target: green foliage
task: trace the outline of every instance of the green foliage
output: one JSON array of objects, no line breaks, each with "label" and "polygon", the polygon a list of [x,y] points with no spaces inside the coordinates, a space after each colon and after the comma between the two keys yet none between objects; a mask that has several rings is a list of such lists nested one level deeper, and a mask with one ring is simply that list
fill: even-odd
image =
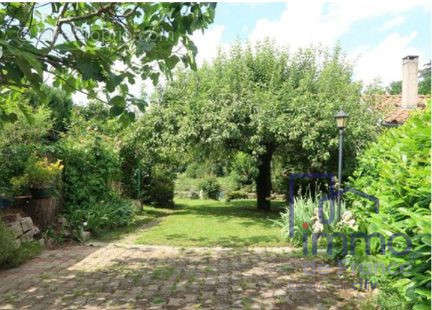
[{"label": "green foliage", "polygon": [[35,242],[24,242],[19,245],[16,244],[14,235],[6,226],[1,219],[0,222],[0,268],[10,268],[18,266],[29,259],[39,254],[41,250],[39,243]]},{"label": "green foliage", "polygon": [[68,205],[68,220],[75,234],[79,239],[79,231],[82,229],[86,229],[97,235],[104,231],[113,229],[113,228],[125,226],[131,222],[134,214],[133,207],[130,202],[121,198],[117,195],[111,192],[106,194],[106,199],[89,204],[73,205],[75,206]]},{"label": "green foliage", "polygon": [[174,180],[172,176],[169,172],[169,169],[163,165],[155,165],[151,167],[151,173],[144,178],[143,181],[142,196],[141,198],[143,203],[159,206],[172,207],[174,204],[173,200],[174,198]]},{"label": "green foliage", "polygon": [[[318,201],[313,199],[310,195],[305,197],[300,196],[295,198],[294,199],[295,212],[294,223],[294,238],[289,241],[298,246],[302,245],[302,237],[304,232],[310,233],[312,232],[311,221],[315,214],[318,207]],[[284,212],[281,212],[281,218],[276,223],[281,227],[283,236],[288,239],[290,229],[289,218],[289,208],[286,208]],[[303,226],[304,223],[308,223],[308,227],[305,229]]]},{"label": "green foliage", "polygon": [[227,202],[234,200],[245,199],[249,198],[248,197],[247,193],[243,191],[230,191],[226,193],[225,198]]},{"label": "green foliage", "polygon": [[194,161],[188,164],[185,170],[186,177],[187,176],[191,178],[202,178],[208,175],[213,175],[219,177],[223,176],[226,172],[225,169],[227,165],[223,163],[210,160],[203,162],[198,162]]},{"label": "green foliage", "polygon": [[59,160],[53,163],[49,162],[47,158],[39,159],[33,156],[28,158],[22,175],[11,179],[11,183],[17,192],[22,191],[27,188],[41,188],[58,185],[59,181],[63,168]]},{"label": "green foliage", "polygon": [[64,137],[55,145],[54,150],[55,157],[60,159],[64,165],[63,174],[63,192],[65,204],[70,206],[89,205],[96,203],[107,198],[112,190],[112,182],[117,181],[120,175],[120,164],[118,155],[113,142],[110,138],[91,131],[87,131],[86,135],[77,135],[73,132]]},{"label": "green foliage", "polygon": [[231,175],[235,183],[237,184],[238,188],[240,188],[244,186],[253,184],[255,179],[257,175],[256,161],[253,156],[247,154],[242,152],[238,152],[234,157],[231,163]]},{"label": "green foliage", "polygon": [[98,233],[102,230],[124,225],[131,220],[133,207],[116,194],[115,184],[119,183],[121,174],[118,150],[113,139],[94,129],[90,123],[81,120],[76,122],[74,126],[50,149],[54,157],[59,158],[64,166],[62,178],[63,188],[64,212],[76,236],[78,236],[85,223],[87,228],[94,233]]},{"label": "green foliage", "polygon": [[53,131],[52,135],[51,135],[54,141],[58,137],[60,132],[65,132],[68,128],[70,124],[72,115],[72,100],[70,94],[69,94],[62,90],[42,85],[40,92],[33,91],[30,95],[29,105],[33,107],[38,107],[43,105],[47,107],[51,112],[51,117],[53,121],[52,131]]},{"label": "green foliage", "polygon": [[[414,115],[401,127],[388,130],[374,143],[368,149],[359,159],[359,166],[351,180],[353,187],[380,198],[380,209],[378,214],[372,213],[366,205],[357,202],[353,206],[360,230],[368,233],[379,232],[387,238],[396,233],[402,233],[408,235],[412,242],[412,248],[409,253],[402,256],[395,256],[388,251],[383,255],[378,254],[379,246],[377,239],[372,242],[372,253],[375,260],[387,264],[393,263],[398,266],[406,264],[405,272],[392,275],[380,275],[387,278],[382,281],[390,281],[392,288],[398,290],[404,298],[406,303],[411,306],[430,305],[430,299],[431,228],[430,163],[431,132],[430,121],[430,102],[427,109]],[[400,251],[407,247],[403,238],[395,238],[394,247]],[[360,255],[357,259],[367,259]]]},{"label": "green foliage", "polygon": [[185,175],[190,178],[196,178],[203,177],[206,173],[207,172],[203,169],[203,165],[194,161],[187,166],[185,171]]},{"label": "green foliage", "polygon": [[72,118],[74,122],[83,122],[82,119],[86,122],[83,123],[84,126],[89,126],[91,129],[109,136],[114,138],[120,134],[125,128],[124,123],[117,117],[113,117],[110,113],[109,106],[103,103],[95,101],[90,101],[88,105],[84,106],[74,106],[75,112]]},{"label": "green foliage", "polygon": [[[96,97],[97,86],[103,81],[106,92],[106,100],[110,105],[112,115],[120,115],[124,119],[131,119],[134,114],[126,110],[127,104],[135,104],[143,111],[146,104],[141,100],[137,100],[129,94],[128,83],[133,84],[138,77],[145,79],[150,78],[156,86],[158,82],[160,71],[169,77],[171,71],[177,63],[181,63],[186,67],[196,68],[195,57],[197,50],[191,39],[192,33],[196,30],[207,28],[214,18],[215,3],[107,3],[102,5],[98,3],[60,3],[53,2],[42,5],[35,3],[0,3],[0,46],[3,55],[0,60],[2,74],[1,85],[10,87],[21,86],[38,90],[43,81],[43,74],[49,71],[53,78],[53,85],[71,93],[77,90],[87,93],[92,97]],[[185,48],[175,50],[180,45]],[[116,91],[120,95],[112,96]],[[117,69],[112,71],[114,64]]]},{"label": "green foliage", "polygon": [[123,137],[120,152],[123,190],[128,197],[139,199],[143,202],[149,204],[173,206],[174,187],[177,165],[178,147],[174,141],[175,137],[173,133],[174,124],[173,119],[174,114],[167,113],[163,113],[158,107],[154,107],[127,130]]},{"label": "green foliage", "polygon": [[38,242],[34,241],[29,241],[27,242],[22,242],[19,248],[14,251],[13,256],[9,261],[5,263],[4,267],[9,268],[11,268],[16,267],[33,258],[40,254],[42,250],[41,246]]},{"label": "green foliage", "polygon": [[205,179],[199,184],[199,189],[204,193],[204,197],[207,198],[218,200],[221,192],[221,186],[218,181],[215,177],[209,177]]},{"label": "green foliage", "polygon": [[18,119],[14,122],[8,122],[4,124],[0,130],[0,173],[2,176],[0,179],[0,190],[3,195],[23,194],[25,192],[13,192],[12,179],[24,175],[29,158],[40,158],[43,154],[47,136],[52,127],[52,122],[50,116],[50,111],[43,107],[28,110],[28,115],[17,109],[14,110]]},{"label": "green foliage", "polygon": [[221,53],[212,64],[204,66],[196,72],[181,71],[160,95],[160,104],[168,111],[176,111],[178,116],[178,137],[188,145],[198,157],[224,159],[229,158],[239,152],[251,155],[258,169],[265,156],[277,155],[283,163],[285,169],[291,171],[336,171],[338,143],[337,129],[334,122],[334,113],[341,108],[350,115],[350,121],[345,133],[345,144],[346,172],[350,174],[355,163],[355,156],[375,136],[377,116],[368,109],[368,105],[361,101],[361,85],[352,81],[352,68],[338,49],[328,51],[314,48],[301,50],[291,55],[271,42],[264,42],[253,46],[236,44],[228,54]]},{"label": "green foliage", "polygon": [[402,92],[402,81],[394,81],[390,83],[390,84],[387,88],[387,92],[391,95],[400,95]]},{"label": "green foliage", "polygon": [[4,221],[0,220],[0,266],[2,266],[8,263],[13,257],[15,253],[15,251],[17,247],[13,233],[9,230],[3,222]]},{"label": "green foliage", "polygon": [[424,68],[420,71],[420,77],[418,93],[422,95],[431,95],[431,82],[432,84],[431,77],[431,61],[428,62],[430,63],[425,64]]}]

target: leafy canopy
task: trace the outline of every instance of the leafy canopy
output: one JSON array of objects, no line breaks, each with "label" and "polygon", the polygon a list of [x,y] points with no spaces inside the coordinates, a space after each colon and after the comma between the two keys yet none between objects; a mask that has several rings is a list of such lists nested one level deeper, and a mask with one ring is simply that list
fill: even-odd
[{"label": "leafy canopy", "polygon": [[176,64],[182,63],[187,67],[195,68],[196,48],[190,37],[194,30],[204,29],[213,21],[214,15],[215,3],[103,3],[93,2],[59,3],[0,3],[0,46],[1,50],[0,65],[0,86],[6,86],[9,91],[26,87],[38,89],[49,71],[54,86],[60,86],[66,91],[73,92],[78,90],[96,98],[97,86],[101,86],[111,107],[111,112],[116,115],[121,115],[125,118],[132,117],[132,113],[126,113],[127,104],[132,103],[144,110],[144,102],[132,98],[128,92],[128,83],[133,84],[138,77],[144,79],[151,78],[154,84],[158,83],[160,72],[169,75]]},{"label": "leafy canopy", "polygon": [[[392,288],[400,291],[408,304],[415,309],[426,309],[430,304],[431,297],[430,293],[431,235],[431,197],[430,193],[431,185],[430,175],[431,121],[429,100],[427,110],[414,113],[404,125],[398,128],[389,129],[359,157],[359,166],[356,170],[351,181],[354,187],[380,199],[380,209],[378,215],[372,212],[362,204],[354,204],[354,211],[361,230],[371,234],[377,231],[389,239],[392,234],[400,233],[408,235],[412,243],[410,250],[402,256],[395,256],[388,249],[384,255],[379,255],[379,239],[374,239],[372,245],[374,258],[385,265],[404,266],[404,272],[396,272],[392,274],[385,274]],[[397,250],[401,252],[408,246],[404,238],[395,238],[394,245]]]},{"label": "leafy canopy", "polygon": [[374,135],[375,117],[366,104],[361,103],[361,85],[351,81],[352,70],[338,49],[331,52],[317,48],[303,49],[291,55],[285,50],[277,48],[272,42],[267,41],[254,46],[237,44],[227,53],[221,53],[212,64],[204,66],[195,72],[181,71],[161,95],[161,103],[169,109],[177,109],[180,121],[179,135],[200,154],[222,158],[240,151],[257,157],[273,147],[279,155],[286,157],[288,164],[304,171],[322,169],[327,169],[337,153],[338,137],[334,117],[335,112],[341,108],[351,116],[346,131],[346,154],[348,159],[359,151]]}]

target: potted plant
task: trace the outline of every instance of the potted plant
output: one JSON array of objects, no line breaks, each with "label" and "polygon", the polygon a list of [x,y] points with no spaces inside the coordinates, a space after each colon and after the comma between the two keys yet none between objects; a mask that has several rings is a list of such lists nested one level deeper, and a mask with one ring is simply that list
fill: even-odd
[{"label": "potted plant", "polygon": [[54,192],[56,182],[60,177],[63,167],[60,160],[50,163],[46,157],[42,159],[32,158],[28,159],[23,175],[12,179],[12,184],[18,188],[28,188],[33,198],[36,199],[46,198],[52,196]]}]

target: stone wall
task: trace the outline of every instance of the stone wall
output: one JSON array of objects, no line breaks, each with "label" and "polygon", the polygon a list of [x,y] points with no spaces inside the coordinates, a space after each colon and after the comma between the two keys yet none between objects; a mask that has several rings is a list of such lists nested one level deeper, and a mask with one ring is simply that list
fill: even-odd
[{"label": "stone wall", "polygon": [[23,217],[19,214],[9,215],[3,219],[8,227],[12,232],[14,234],[17,245],[18,246],[23,242],[35,240],[35,235],[36,237],[39,235],[40,231],[38,227],[34,225],[32,219],[29,217]]}]

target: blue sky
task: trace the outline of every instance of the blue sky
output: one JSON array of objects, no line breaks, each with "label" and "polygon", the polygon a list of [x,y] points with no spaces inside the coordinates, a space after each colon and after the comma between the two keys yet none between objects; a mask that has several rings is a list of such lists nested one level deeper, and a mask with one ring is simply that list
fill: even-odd
[{"label": "blue sky", "polygon": [[355,79],[368,83],[378,76],[385,85],[391,81],[401,79],[401,58],[409,54],[420,55],[420,63],[423,64],[431,58],[431,13],[429,1],[419,0],[364,0],[360,1],[340,0],[290,0],[285,2],[265,3],[218,3],[215,20],[212,26],[202,34],[193,35],[199,51],[198,62],[211,61],[215,56],[218,47],[227,48],[237,39],[255,41],[270,37],[277,41],[280,45],[287,46],[292,50],[302,47],[320,43],[327,46],[333,46],[338,42],[344,51],[354,64]]}]

